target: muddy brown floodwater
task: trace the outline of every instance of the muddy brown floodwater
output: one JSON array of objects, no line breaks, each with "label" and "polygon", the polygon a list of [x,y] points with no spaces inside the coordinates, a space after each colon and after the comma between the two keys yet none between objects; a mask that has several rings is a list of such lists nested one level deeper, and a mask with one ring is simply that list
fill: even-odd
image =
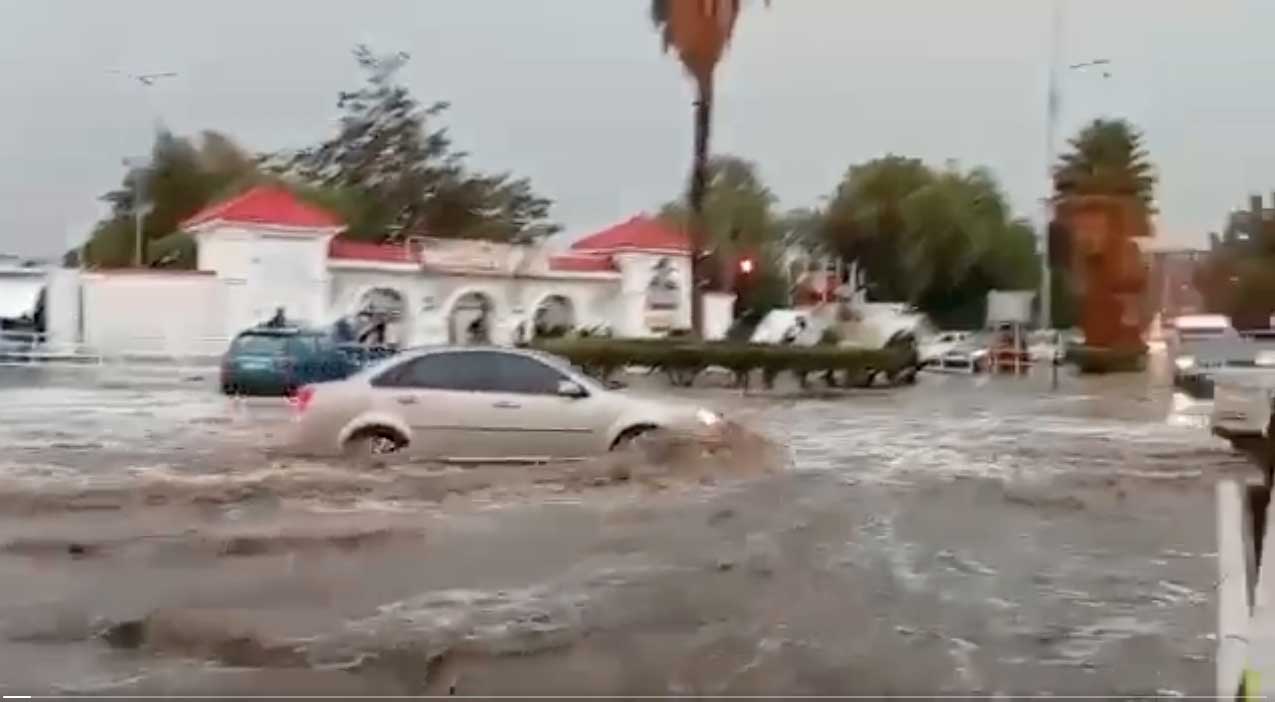
[{"label": "muddy brown floodwater", "polygon": [[1056,393],[1043,380],[926,376],[914,387],[817,398],[745,397],[728,390],[697,390],[687,399],[724,409],[749,431],[710,459],[675,450],[569,466],[466,469],[403,464],[369,471],[291,458],[275,449],[289,416],[278,402],[228,402],[200,378],[153,381],[6,369],[0,380],[0,692],[12,694],[615,694],[1207,694],[1212,690],[1213,480],[1250,469],[1201,427],[1202,408],[1183,405],[1155,376],[1064,380]]}]

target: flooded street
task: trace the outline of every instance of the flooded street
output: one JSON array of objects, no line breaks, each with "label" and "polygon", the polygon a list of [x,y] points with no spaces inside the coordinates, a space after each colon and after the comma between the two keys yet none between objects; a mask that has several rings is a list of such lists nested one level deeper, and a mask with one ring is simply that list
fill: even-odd
[{"label": "flooded street", "polygon": [[1071,377],[1052,393],[1046,380],[924,375],[916,386],[810,399],[705,389],[688,393],[787,449],[783,462],[747,445],[705,470],[635,466],[448,469],[410,464],[365,472],[292,458],[277,451],[290,415],[281,402],[229,402],[202,379],[141,383],[4,369],[0,435],[0,691],[8,693],[219,694],[840,694],[1023,693],[1210,694],[1212,687],[1214,556],[1213,481],[1250,468],[1201,425],[1206,409],[1176,403],[1165,381],[1146,376]]}]

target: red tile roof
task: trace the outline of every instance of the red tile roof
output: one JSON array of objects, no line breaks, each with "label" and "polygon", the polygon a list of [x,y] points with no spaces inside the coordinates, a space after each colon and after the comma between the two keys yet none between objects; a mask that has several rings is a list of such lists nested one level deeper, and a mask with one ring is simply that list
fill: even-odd
[{"label": "red tile roof", "polygon": [[581,239],[572,244],[571,248],[576,251],[604,252],[635,251],[665,253],[672,252],[689,254],[691,247],[688,239],[684,232],[677,228],[645,215],[639,215],[627,221]]},{"label": "red tile roof", "polygon": [[572,272],[612,272],[616,270],[612,260],[609,256],[570,254],[563,254],[549,257],[549,270]]},{"label": "red tile roof", "polygon": [[337,238],[333,238],[329,245],[328,258],[338,259],[383,262],[408,263],[418,263],[422,260],[417,252],[402,244],[385,244],[371,243]]},{"label": "red tile roof", "polygon": [[343,222],[336,216],[326,211],[304,203],[286,189],[273,185],[262,185],[253,188],[235,197],[211,205],[184,221],[181,227],[188,228],[215,221],[239,224],[279,226],[300,229],[327,229],[343,227]]}]

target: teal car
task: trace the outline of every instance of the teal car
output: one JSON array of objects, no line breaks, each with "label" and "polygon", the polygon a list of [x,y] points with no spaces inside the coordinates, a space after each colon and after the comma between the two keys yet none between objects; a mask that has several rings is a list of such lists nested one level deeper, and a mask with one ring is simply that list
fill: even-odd
[{"label": "teal car", "polygon": [[289,395],[303,385],[346,378],[371,360],[368,350],[338,343],[329,332],[290,327],[259,327],[242,332],[233,341],[222,359],[220,379],[221,389],[224,394],[279,396]]}]

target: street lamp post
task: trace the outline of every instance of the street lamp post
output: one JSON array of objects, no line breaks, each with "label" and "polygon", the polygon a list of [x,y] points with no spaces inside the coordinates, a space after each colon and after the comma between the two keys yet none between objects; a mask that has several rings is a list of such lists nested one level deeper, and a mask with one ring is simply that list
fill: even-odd
[{"label": "street lamp post", "polygon": [[[1056,157],[1056,147],[1058,123],[1062,106],[1061,91],[1061,79],[1058,68],[1062,60],[1065,16],[1063,10],[1065,0],[1054,0],[1052,4],[1051,31],[1051,50],[1049,67],[1045,158],[1046,192],[1043,201],[1043,219],[1041,237],[1041,327],[1047,330],[1052,328],[1052,273],[1050,243],[1050,226],[1055,217],[1055,203],[1053,195],[1053,170]],[[1067,71],[1078,71],[1096,67],[1104,67],[1103,78],[1109,78],[1111,74],[1104,68],[1112,63],[1106,57],[1067,65]],[[1056,388],[1058,383],[1057,363],[1052,365],[1052,385]]]},{"label": "street lamp post", "polygon": [[125,158],[123,162],[124,166],[132,171],[133,189],[132,211],[134,219],[134,252],[133,261],[134,267],[140,268],[144,266],[143,255],[143,229],[144,217],[150,209],[145,202],[145,182],[149,165],[149,160],[144,158]]},{"label": "street lamp post", "polygon": [[1061,50],[1062,17],[1062,4],[1060,0],[1054,0],[1052,7],[1051,32],[1051,51],[1049,59],[1045,157],[1046,191],[1043,201],[1043,218],[1041,234],[1041,327],[1047,330],[1052,328],[1052,283],[1050,259],[1049,233],[1054,214],[1052,189],[1057,123],[1060,106],[1057,67]]},{"label": "street lamp post", "polygon": [[[125,158],[124,166],[134,170],[134,195],[133,210],[135,233],[133,264],[139,268],[143,266],[143,226],[144,218],[150,208],[144,204],[144,187],[149,161],[143,158]],[[159,81],[166,79],[177,77],[179,73],[170,71],[136,74],[111,69],[110,73],[121,75],[136,81],[145,89],[153,86]],[[160,126],[157,119],[156,129],[160,130]]]},{"label": "street lamp post", "polygon": [[[1047,121],[1046,168],[1047,182],[1047,192],[1044,200],[1045,220],[1042,232],[1042,272],[1045,276],[1042,286],[1042,326],[1048,328],[1051,322],[1052,308],[1048,303],[1051,296],[1051,288],[1048,276],[1050,271],[1049,226],[1054,217],[1053,178],[1053,169],[1056,156],[1057,127],[1062,105],[1060,84],[1058,73],[1051,62],[1050,77],[1049,101]],[[1068,65],[1067,71],[1080,71],[1088,68],[1109,66],[1112,62],[1108,59],[1097,59],[1089,61]],[[1104,68],[1102,78],[1109,78],[1112,74]]]}]

